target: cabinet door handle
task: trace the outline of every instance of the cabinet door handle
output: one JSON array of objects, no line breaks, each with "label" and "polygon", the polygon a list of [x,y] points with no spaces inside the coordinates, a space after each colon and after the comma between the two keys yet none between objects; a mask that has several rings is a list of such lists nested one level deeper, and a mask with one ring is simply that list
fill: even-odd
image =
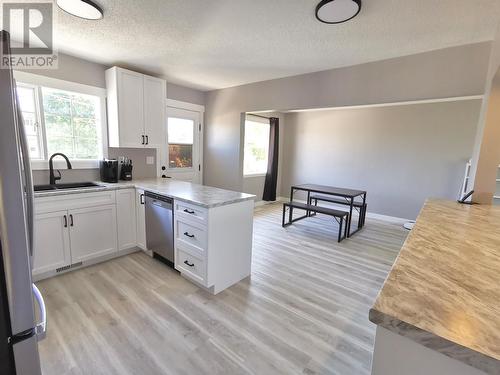
[{"label": "cabinet door handle", "polygon": [[142,137],[142,145],[146,144],[145,143],[145,136],[144,135],[140,136]]},{"label": "cabinet door handle", "polygon": [[194,267],[194,263],[189,263],[188,260],[185,260],[184,263],[185,264],[189,266],[190,267]]},{"label": "cabinet door handle", "polygon": [[70,219],[70,226],[74,226],[73,215],[71,214],[69,215]]},{"label": "cabinet door handle", "polygon": [[68,226],[67,216],[65,215],[63,216],[64,224],[64,228],[67,228]]},{"label": "cabinet door handle", "polygon": [[193,234],[189,234],[188,232],[184,232],[184,235],[191,238],[193,238],[196,236]]},{"label": "cabinet door handle", "polygon": [[145,204],[144,199],[144,194],[140,194],[140,204],[144,205]]},{"label": "cabinet door handle", "polygon": [[146,145],[150,144],[149,143],[149,139],[148,135],[144,136],[146,137]]},{"label": "cabinet door handle", "polygon": [[195,214],[195,211],[187,209],[184,209],[183,211],[189,214]]}]

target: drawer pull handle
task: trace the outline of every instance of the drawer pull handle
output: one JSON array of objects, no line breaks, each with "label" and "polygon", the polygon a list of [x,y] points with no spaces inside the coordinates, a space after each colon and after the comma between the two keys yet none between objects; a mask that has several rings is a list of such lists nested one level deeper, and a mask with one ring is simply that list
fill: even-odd
[{"label": "drawer pull handle", "polygon": [[191,238],[193,238],[196,236],[193,234],[189,234],[188,232],[184,232],[184,235]]},{"label": "drawer pull handle", "polygon": [[63,216],[64,224],[64,228],[67,228],[68,226],[67,216],[65,215]]},{"label": "drawer pull handle", "polygon": [[189,214],[195,214],[195,211],[187,209],[184,209],[184,213],[185,212]]},{"label": "drawer pull handle", "polygon": [[194,267],[194,263],[189,263],[188,260],[185,260],[184,263],[185,264],[190,267]]}]

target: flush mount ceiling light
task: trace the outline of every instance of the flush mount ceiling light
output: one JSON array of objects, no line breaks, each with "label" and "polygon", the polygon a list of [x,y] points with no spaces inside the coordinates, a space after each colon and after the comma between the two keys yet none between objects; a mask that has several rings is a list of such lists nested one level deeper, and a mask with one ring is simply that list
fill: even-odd
[{"label": "flush mount ceiling light", "polygon": [[91,20],[95,20],[103,18],[103,11],[98,5],[93,2],[89,0],[57,0],[57,4],[61,9],[70,14],[80,18]]},{"label": "flush mount ceiling light", "polygon": [[317,5],[315,13],[318,20],[324,23],[331,24],[336,24],[345,22],[353,18],[360,12],[361,8],[361,0],[323,0]]}]

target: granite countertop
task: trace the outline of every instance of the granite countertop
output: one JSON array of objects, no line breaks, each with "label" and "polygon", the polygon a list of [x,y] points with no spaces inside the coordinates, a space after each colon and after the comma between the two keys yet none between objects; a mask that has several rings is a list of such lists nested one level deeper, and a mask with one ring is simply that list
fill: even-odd
[{"label": "granite countertop", "polygon": [[483,205],[462,205],[452,201],[428,200],[421,211],[414,227],[410,233],[369,314],[371,321],[387,329],[409,338],[421,344],[490,374],[500,374],[500,207]]},{"label": "granite countertop", "polygon": [[89,188],[42,191],[35,193],[35,198],[45,197],[59,195],[75,194],[129,188],[139,188],[179,200],[209,208],[226,205],[243,201],[255,199],[254,195],[233,191],[176,180],[159,178],[152,179],[144,179],[129,181],[122,181],[115,183],[96,182],[99,186]]}]

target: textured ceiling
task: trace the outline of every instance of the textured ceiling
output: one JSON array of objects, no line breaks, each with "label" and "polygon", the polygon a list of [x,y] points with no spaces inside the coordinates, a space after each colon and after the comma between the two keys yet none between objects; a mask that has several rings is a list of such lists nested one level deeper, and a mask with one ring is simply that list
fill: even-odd
[{"label": "textured ceiling", "polygon": [[153,0],[146,1],[126,0],[96,0],[104,11],[104,19],[97,21],[80,20],[57,9],[56,41],[60,51],[94,61],[109,65],[117,64],[164,76],[172,82],[204,90],[219,88],[345,66],[493,39],[500,13],[500,0],[363,0],[362,12],[350,22],[337,25],[323,24],[315,20],[314,11],[317,0]]}]

